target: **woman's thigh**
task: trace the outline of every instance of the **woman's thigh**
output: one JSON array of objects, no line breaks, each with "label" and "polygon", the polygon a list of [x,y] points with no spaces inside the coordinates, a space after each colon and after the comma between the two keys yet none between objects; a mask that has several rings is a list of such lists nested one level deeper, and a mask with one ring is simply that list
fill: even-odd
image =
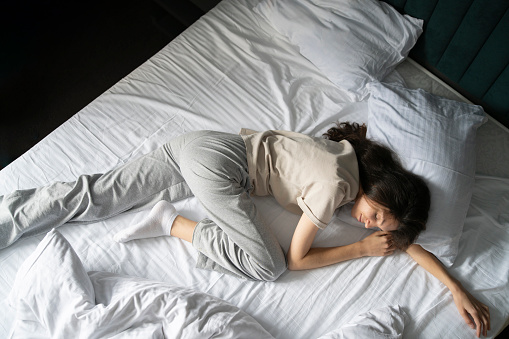
[{"label": "woman's thigh", "polygon": [[[181,155],[180,161],[182,174],[191,189],[209,215],[211,221],[203,221],[198,224],[193,237],[193,245],[204,255],[228,270],[252,279],[267,280],[275,280],[286,268],[286,261],[280,245],[270,229],[263,221],[255,205],[249,195],[251,187],[248,173],[246,151],[244,143],[241,136],[217,133],[211,133],[191,142]],[[204,262],[202,266],[208,266]]]}]

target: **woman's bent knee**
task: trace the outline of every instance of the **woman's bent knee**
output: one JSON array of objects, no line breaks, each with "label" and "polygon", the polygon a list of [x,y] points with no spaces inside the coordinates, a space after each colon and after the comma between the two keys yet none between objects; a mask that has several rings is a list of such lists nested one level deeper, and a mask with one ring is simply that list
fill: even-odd
[{"label": "woman's bent knee", "polygon": [[257,271],[260,280],[265,281],[274,281],[278,279],[287,269],[287,265],[286,260],[283,255],[283,259],[275,260],[269,265],[265,265],[264,267],[259,267]]}]

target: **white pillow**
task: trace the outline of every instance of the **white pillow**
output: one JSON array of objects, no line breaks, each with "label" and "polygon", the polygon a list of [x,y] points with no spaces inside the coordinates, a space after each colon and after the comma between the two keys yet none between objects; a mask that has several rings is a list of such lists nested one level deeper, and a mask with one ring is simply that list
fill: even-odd
[{"label": "white pillow", "polygon": [[387,3],[376,0],[263,0],[253,10],[263,17],[280,33],[288,37],[291,42],[300,48],[300,53],[309,60],[319,69],[337,86],[345,90],[354,101],[359,101],[367,96],[366,84],[375,80],[380,81],[406,57],[421,33],[423,21],[406,15],[402,15]]},{"label": "white pillow", "polygon": [[447,99],[429,93],[421,89],[415,90],[408,89],[396,84],[372,83],[367,86],[371,95],[368,101],[369,116],[367,136],[388,146],[398,154],[405,168],[424,178],[430,190],[431,196],[431,207],[426,230],[417,238],[417,243],[435,255],[447,266],[452,265],[457,254],[459,242],[472,193],[475,171],[475,142],[477,128],[487,120],[482,107]]}]

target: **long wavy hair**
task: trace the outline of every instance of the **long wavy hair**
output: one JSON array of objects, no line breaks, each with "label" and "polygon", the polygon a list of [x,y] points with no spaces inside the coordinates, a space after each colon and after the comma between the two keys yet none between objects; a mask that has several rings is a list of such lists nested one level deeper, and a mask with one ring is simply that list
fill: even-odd
[{"label": "long wavy hair", "polygon": [[367,198],[381,205],[389,211],[399,223],[398,229],[391,232],[394,243],[397,248],[404,250],[415,241],[417,237],[426,227],[430,205],[430,192],[425,182],[418,176],[404,169],[395,153],[386,146],[366,138],[367,128],[365,124],[360,125],[357,123],[341,122],[327,131],[323,136],[329,140],[338,141],[347,140],[354,148],[358,162],[361,191]]}]

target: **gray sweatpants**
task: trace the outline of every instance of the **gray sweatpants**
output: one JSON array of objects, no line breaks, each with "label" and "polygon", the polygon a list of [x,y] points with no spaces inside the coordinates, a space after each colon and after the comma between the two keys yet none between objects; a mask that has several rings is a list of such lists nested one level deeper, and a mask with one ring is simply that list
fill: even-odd
[{"label": "gray sweatpants", "polygon": [[199,221],[194,231],[192,244],[200,252],[196,267],[219,271],[257,280],[272,281],[287,269],[285,256],[277,240],[269,228],[265,225],[249,195],[251,185],[249,180],[245,145],[241,137],[237,135],[208,131],[201,131],[186,134],[176,138],[152,152],[104,174],[82,175],[75,182],[65,183],[59,182],[40,188],[16,191],[0,198],[0,248],[7,247],[19,238],[51,229],[66,223],[88,223],[106,219],[128,210],[147,208],[159,200],[175,201],[195,195],[211,218]]}]

